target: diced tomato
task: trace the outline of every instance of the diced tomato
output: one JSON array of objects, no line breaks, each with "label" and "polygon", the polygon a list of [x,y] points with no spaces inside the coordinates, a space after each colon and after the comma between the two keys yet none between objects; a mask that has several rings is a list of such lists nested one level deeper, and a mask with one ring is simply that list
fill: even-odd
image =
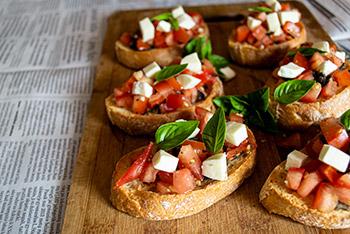
[{"label": "diced tomato", "polygon": [[348,188],[350,189],[350,173],[346,173],[339,177],[335,184],[338,186]]},{"label": "diced tomato", "polygon": [[318,184],[322,182],[322,178],[318,171],[314,171],[316,172],[307,173],[305,174],[303,179],[298,189],[297,188],[297,193],[302,197],[307,197],[318,185]]},{"label": "diced tomato", "polygon": [[134,113],[139,114],[144,114],[146,112],[148,103],[148,98],[139,95],[135,95],[133,99],[132,110]]},{"label": "diced tomato", "polygon": [[200,159],[194,150],[191,145],[183,145],[180,150],[178,157],[184,167],[190,169],[190,170],[196,179],[203,180],[203,177],[201,171],[201,161]]},{"label": "diced tomato", "polygon": [[324,164],[322,164],[319,169],[319,170],[324,177],[330,182],[332,183],[336,182],[341,175],[341,174],[337,172],[334,168],[328,165]]},{"label": "diced tomato", "polygon": [[338,84],[340,86],[350,86],[350,71],[347,69],[343,69],[345,70],[336,70],[332,75],[335,80]]},{"label": "diced tomato", "polygon": [[231,144],[228,147],[226,155],[227,159],[231,159],[237,156],[241,153],[246,150],[249,143],[249,142],[247,139],[243,141],[239,146],[235,146]]},{"label": "diced tomato", "polygon": [[165,42],[168,47],[174,46],[176,44],[175,41],[174,37],[174,33],[172,32],[173,31],[169,32],[165,34]]},{"label": "diced tomato", "polygon": [[337,119],[333,118],[329,118],[320,122],[321,131],[326,139],[327,143],[339,149],[343,150],[347,150],[350,142],[349,137],[346,130],[343,127],[338,121]]},{"label": "diced tomato", "polygon": [[262,41],[265,36],[266,36],[266,29],[264,27],[260,25],[261,26],[256,27],[252,32],[252,34],[258,41]]},{"label": "diced tomato", "polygon": [[172,185],[166,183],[161,181],[159,181],[158,183],[157,181],[156,189],[159,194],[171,194],[175,192]]},{"label": "diced tomato", "polygon": [[190,170],[186,168],[175,171],[173,174],[173,186],[176,192],[180,194],[186,193],[192,191],[196,186],[195,179]]},{"label": "diced tomato", "polygon": [[287,40],[287,36],[286,34],[282,32],[281,34],[276,36],[277,35],[270,35],[271,39],[276,43],[281,43],[286,41]]},{"label": "diced tomato", "polygon": [[116,106],[128,109],[132,107],[133,103],[133,96],[131,94],[127,93],[123,95],[115,98]]},{"label": "diced tomato", "polygon": [[250,32],[246,40],[247,42],[248,43],[252,45],[256,42],[256,39]]},{"label": "diced tomato", "polygon": [[200,133],[202,133],[207,123],[213,115],[212,113],[205,109],[201,107],[196,107],[195,111],[196,119],[200,121],[199,125],[200,131]]},{"label": "diced tomato", "polygon": [[120,39],[121,43],[126,46],[129,47],[131,46],[132,42],[132,37],[130,33],[126,32],[125,32],[121,35]]},{"label": "diced tomato", "polygon": [[185,97],[183,94],[170,94],[167,98],[166,102],[166,106],[171,110],[177,110],[179,108],[185,107],[186,104]]},{"label": "diced tomato", "polygon": [[254,17],[257,19],[261,20],[263,23],[265,21],[267,16],[265,12],[261,12],[257,13],[258,14]]},{"label": "diced tomato", "polygon": [[281,3],[281,11],[286,11],[291,10],[290,4],[288,3]]},{"label": "diced tomato", "polygon": [[262,42],[264,46],[267,46],[273,44],[273,42],[269,36],[267,35],[263,37]]},{"label": "diced tomato", "polygon": [[244,42],[247,38],[250,32],[250,31],[249,27],[245,25],[241,25],[236,28],[235,40],[238,42]]},{"label": "diced tomato", "polygon": [[293,59],[293,62],[298,65],[305,68],[306,69],[308,69],[308,61],[306,57],[304,56],[298,51],[295,55]]},{"label": "diced tomato", "polygon": [[206,149],[206,147],[204,143],[199,141],[191,140],[187,140],[182,144],[185,145],[191,145],[193,149],[198,156],[201,160],[202,161],[206,159],[209,155],[209,153]]},{"label": "diced tomato", "polygon": [[322,85],[319,83],[315,83],[313,87],[307,92],[307,94],[300,99],[301,102],[310,103],[316,102],[319,95],[322,89]]},{"label": "diced tomato", "polygon": [[306,163],[303,167],[307,172],[314,172],[318,170],[318,169],[322,164],[322,162],[317,159],[314,159]]},{"label": "diced tomato", "polygon": [[291,167],[293,168],[289,168],[288,171],[286,178],[287,182],[287,187],[293,190],[297,190],[299,187],[304,175],[305,171],[305,169],[303,168],[297,168]]},{"label": "diced tomato", "polygon": [[191,103],[195,103],[197,99],[198,95],[198,89],[196,88],[191,88],[193,89],[189,89],[183,90],[183,95],[185,96],[186,100],[187,100]]},{"label": "diced tomato", "polygon": [[119,96],[121,96],[123,94],[127,93],[131,93],[133,85],[136,80],[134,76],[132,76],[125,82],[124,82],[121,88],[118,88],[120,92],[121,92]]},{"label": "diced tomato", "polygon": [[175,91],[181,90],[181,86],[174,77],[172,77],[167,79],[166,80],[166,81],[169,85],[171,87],[175,90],[177,90]]},{"label": "diced tomato", "polygon": [[238,123],[242,123],[244,122],[244,118],[243,115],[242,115],[235,113],[231,112],[229,115],[229,121],[238,122]]},{"label": "diced tomato", "polygon": [[140,176],[140,180],[143,182],[148,183],[153,183],[156,179],[156,175],[157,177],[158,170],[154,168],[152,162],[146,162],[144,168],[144,169]]},{"label": "diced tomato", "polygon": [[338,89],[338,85],[337,82],[332,79],[330,79],[328,83],[322,88],[321,95],[322,97],[327,98],[333,97],[336,93]]},{"label": "diced tomato", "polygon": [[[291,63],[291,57],[289,56],[285,56],[279,63],[280,66],[288,64],[290,61]],[[276,73],[276,76],[273,77],[278,77],[277,73],[278,71],[278,69],[275,69],[273,72],[273,74]]]},{"label": "diced tomato", "polygon": [[153,142],[150,142],[150,143],[145,149],[137,158],[133,163],[127,170],[124,174],[116,183],[115,187],[117,188],[123,185],[124,184],[129,182],[135,179],[139,178],[139,177],[143,171],[146,163],[149,158],[150,158],[153,148]]},{"label": "diced tomato", "polygon": [[158,31],[156,31],[155,34],[154,41],[153,41],[155,49],[156,48],[163,48],[167,47],[166,41],[165,40],[166,38],[165,33]]},{"label": "diced tomato", "polygon": [[334,186],[333,188],[335,193],[338,197],[339,201],[345,204],[350,205],[350,188],[342,187],[338,186]]},{"label": "diced tomato", "polygon": [[200,24],[204,22],[203,18],[199,13],[195,12],[188,12],[188,13],[192,18],[196,24]]},{"label": "diced tomato", "polygon": [[320,65],[325,61],[325,59],[319,52],[315,52],[312,56],[309,61],[310,68],[313,70],[317,70]]},{"label": "diced tomato", "polygon": [[185,44],[190,40],[192,36],[190,31],[186,31],[186,29],[182,28],[177,29],[179,30],[174,31],[174,37],[175,41],[176,41],[181,44]]},{"label": "diced tomato", "polygon": [[340,65],[341,67],[343,63],[341,59],[336,56],[334,55],[336,54],[330,54],[332,53],[328,54],[328,56],[329,60],[335,64],[335,66],[336,64],[339,69]]},{"label": "diced tomato", "polygon": [[314,80],[313,72],[310,70],[308,70],[302,73],[302,74],[297,77],[297,79],[302,80]]},{"label": "diced tomato", "polygon": [[140,51],[141,51],[145,50],[150,49],[150,44],[143,42],[144,41],[140,38],[141,39],[137,39],[136,44],[137,49]]},{"label": "diced tomato", "polygon": [[149,99],[148,106],[149,104],[150,109],[151,109],[157,105],[160,105],[165,99],[165,97],[159,93],[155,93],[157,94],[153,94]]},{"label": "diced tomato", "polygon": [[300,28],[295,24],[289,21],[287,21],[283,26],[283,28],[282,26],[284,32],[289,34],[295,38],[300,36]]},{"label": "diced tomato", "polygon": [[168,172],[160,171],[159,171],[157,175],[158,175],[160,181],[164,182],[168,184],[173,184],[173,174]]},{"label": "diced tomato", "polygon": [[289,148],[296,149],[300,149],[302,144],[301,141],[301,137],[300,133],[294,133],[289,136],[285,138],[279,139],[277,139],[277,145],[283,148]]},{"label": "diced tomato", "polygon": [[175,91],[174,90],[173,87],[169,85],[170,84],[166,81],[168,80],[163,80],[165,81],[162,81],[158,83],[154,86],[154,89],[159,93],[166,98],[170,94]]},{"label": "diced tomato", "polygon": [[317,191],[312,204],[312,208],[315,209],[319,210],[323,212],[329,212],[334,210],[337,205],[338,201],[338,198],[333,189],[329,184],[325,183],[321,183],[317,190]]},{"label": "diced tomato", "polygon": [[311,158],[318,159],[320,153],[323,146],[324,145],[319,136],[317,136],[317,137],[313,139],[305,145],[301,152],[303,152],[311,157]]},{"label": "diced tomato", "polygon": [[215,68],[213,64],[207,59],[203,59],[202,61],[203,65],[202,66],[202,70],[205,70],[205,72],[203,73],[207,74],[211,74],[215,73]]}]

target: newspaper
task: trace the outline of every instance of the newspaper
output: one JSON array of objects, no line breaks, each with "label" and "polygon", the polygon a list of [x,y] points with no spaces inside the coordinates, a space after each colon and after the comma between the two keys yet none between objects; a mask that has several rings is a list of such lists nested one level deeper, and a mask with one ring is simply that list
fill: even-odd
[{"label": "newspaper", "polygon": [[[78,150],[88,104],[91,96],[94,77],[106,25],[106,19],[113,11],[127,9],[165,7],[177,5],[188,5],[187,1],[135,0],[124,1],[102,0],[40,0],[32,1],[15,0],[11,1],[0,1],[0,172],[0,233],[59,233],[62,225],[67,197]],[[320,22],[334,39],[345,39],[338,42],[346,49],[350,49],[349,1],[341,0],[334,1],[318,0],[303,2],[310,8]],[[214,1],[205,0],[192,0],[189,5],[227,3],[233,2],[229,0]],[[241,0],[235,2],[245,2]]]}]

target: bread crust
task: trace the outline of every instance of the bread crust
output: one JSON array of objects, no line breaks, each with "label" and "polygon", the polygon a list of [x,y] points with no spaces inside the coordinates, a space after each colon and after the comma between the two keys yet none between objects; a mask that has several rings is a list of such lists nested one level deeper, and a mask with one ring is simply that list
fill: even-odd
[{"label": "bread crust", "polygon": [[318,228],[333,229],[341,229],[350,227],[350,211],[340,210],[335,210],[327,213],[318,211],[317,209],[310,209],[311,199],[303,199],[294,192],[286,187],[284,183],[286,177],[285,162],[283,162],[275,168],[271,173],[262,188],[259,195],[259,199],[262,204],[270,213],[274,213],[288,217],[296,221],[306,225],[320,227]]},{"label": "bread crust", "polygon": [[288,129],[305,129],[314,124],[319,124],[323,120],[331,117],[338,118],[346,111],[350,108],[350,87],[345,87],[339,90],[337,94],[332,97],[328,99],[321,99],[316,102],[312,103],[305,103],[297,101],[287,105],[281,104],[274,100],[273,95],[275,89],[279,84],[275,78],[270,78],[266,84],[271,88],[270,97],[270,103],[269,108],[281,126]]},{"label": "bread crust", "polygon": [[114,95],[110,95],[110,96],[106,98],[105,103],[108,115],[112,123],[131,135],[148,135],[152,134],[156,131],[158,127],[165,123],[172,122],[178,119],[195,119],[195,107],[199,106],[208,110],[213,110],[214,108],[212,101],[214,97],[223,95],[223,87],[222,83],[218,77],[216,82],[213,84],[210,92],[205,100],[196,103],[190,107],[182,108],[180,110],[163,114],[155,114],[149,113],[145,115],[136,114],[128,110],[116,106],[115,103]]},{"label": "bread crust", "polygon": [[247,43],[241,43],[234,41],[235,30],[233,30],[228,40],[229,50],[232,59],[236,62],[242,65],[246,65],[258,67],[270,67],[276,65],[284,57],[288,50],[297,47],[306,41],[307,35],[305,27],[303,23],[301,23],[301,30],[300,37],[278,44],[267,47],[263,49],[257,48]]},{"label": "bread crust", "polygon": [[135,159],[135,156],[144,149],[144,147],[136,150],[122,157],[116,165],[111,184],[111,198],[112,205],[121,211],[133,216],[153,220],[167,220],[176,219],[196,214],[212,205],[230,194],[238,188],[245,178],[251,175],[256,162],[256,144],[254,136],[252,132],[248,129],[249,140],[251,147],[246,156],[239,157],[228,169],[228,179],[225,181],[213,181],[185,194],[168,194],[164,195],[145,189],[144,184],[138,180],[133,181],[118,188],[114,189],[115,183],[124,173]]},{"label": "bread crust", "polygon": [[[170,65],[176,58],[181,58],[183,51],[183,46],[175,46],[163,48],[158,48],[142,51],[137,51],[130,48],[124,45],[118,40],[117,40],[115,44],[115,49],[117,58],[120,63],[130,68],[135,69],[140,69],[146,66],[155,61],[162,67]],[[204,24],[203,27],[204,30],[202,34],[199,34],[209,37],[209,30],[207,24]]]}]

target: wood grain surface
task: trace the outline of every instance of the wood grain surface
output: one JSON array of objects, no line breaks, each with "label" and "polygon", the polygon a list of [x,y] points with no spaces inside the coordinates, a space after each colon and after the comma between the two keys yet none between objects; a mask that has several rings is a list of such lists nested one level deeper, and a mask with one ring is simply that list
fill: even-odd
[{"label": "wood grain surface", "polygon": [[[113,90],[113,88],[121,84],[128,78],[132,71],[119,64],[116,60],[114,52],[114,43],[122,32],[136,30],[139,20],[146,16],[151,16],[166,11],[163,9],[119,12],[110,16],[95,80],[94,87],[73,178],[68,200],[62,232],[67,233],[228,233],[339,233],[347,231],[323,230],[302,225],[284,217],[269,214],[258,202],[259,191],[270,172],[284,158],[280,157],[272,136],[255,130],[258,146],[257,165],[253,174],[236,192],[209,208],[194,216],[172,221],[149,221],[132,217],[113,208],[109,200],[111,176],[116,162],[124,154],[148,143],[149,139],[145,137],[131,137],[110,124],[105,111],[104,100]],[[245,14],[249,4],[239,5],[224,5],[193,7],[189,9],[200,12],[208,22],[214,53],[229,57],[227,46],[227,39],[232,29],[239,21],[239,14]],[[238,77],[224,84],[226,94],[243,94],[254,90],[264,85],[264,81],[270,76],[271,70],[257,70],[233,65]],[[298,2],[293,2],[292,5],[298,8],[303,16],[303,21],[307,29],[309,41],[330,40],[328,35],[317,22],[305,6]]]}]

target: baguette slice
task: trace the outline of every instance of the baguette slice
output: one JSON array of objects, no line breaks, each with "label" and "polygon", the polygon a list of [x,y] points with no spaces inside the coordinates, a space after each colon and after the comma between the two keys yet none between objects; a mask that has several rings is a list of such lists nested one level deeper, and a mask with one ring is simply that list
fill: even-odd
[{"label": "baguette slice", "polygon": [[320,228],[333,229],[350,228],[350,211],[340,210],[336,210],[326,213],[310,208],[311,204],[311,199],[303,199],[294,192],[286,187],[284,182],[286,177],[285,162],[283,162],[275,168],[271,173],[260,191],[259,199],[262,204],[270,213],[274,213],[288,217],[296,221],[306,225],[315,226]]},{"label": "baguette slice", "polygon": [[236,62],[242,65],[246,65],[258,67],[270,67],[276,65],[284,57],[288,50],[292,49],[297,47],[306,41],[307,35],[305,27],[301,22],[301,28],[300,37],[295,38],[291,40],[278,44],[269,46],[263,49],[257,48],[247,43],[241,43],[234,41],[235,35],[235,30],[233,30],[228,40],[229,50],[232,59]]},{"label": "baguette slice", "polygon": [[196,214],[212,205],[230,194],[238,188],[247,177],[251,175],[256,162],[256,144],[254,136],[252,132],[248,129],[249,141],[251,147],[244,156],[241,156],[237,159],[230,162],[228,170],[228,179],[225,181],[212,181],[204,182],[194,190],[185,194],[169,194],[163,195],[155,192],[149,191],[150,186],[143,183],[138,180],[135,180],[116,189],[114,187],[117,181],[125,172],[135,159],[137,153],[141,152],[144,148],[138,149],[122,157],[116,165],[111,184],[111,201],[114,207],[130,215],[151,220],[167,220],[176,219]]},{"label": "baguette slice", "polygon": [[[182,57],[183,50],[183,46],[175,46],[163,48],[157,48],[144,51],[137,51],[126,46],[125,46],[118,40],[115,44],[115,49],[117,58],[120,63],[130,68],[135,69],[140,69],[146,66],[155,61],[162,67],[170,65],[173,61],[177,59]],[[199,36],[205,36],[209,37],[209,30],[207,24],[204,24],[203,33]]]},{"label": "baguette slice", "polygon": [[163,124],[174,121],[178,119],[194,119],[195,109],[196,105],[202,107],[208,110],[213,110],[214,108],[212,101],[214,97],[223,95],[223,87],[222,83],[218,77],[216,82],[213,84],[209,94],[208,95],[205,100],[196,103],[190,107],[182,108],[180,110],[163,114],[155,114],[149,113],[144,115],[136,114],[126,109],[118,107],[115,104],[114,96],[113,94],[106,98],[105,103],[108,115],[112,123],[131,135],[135,135],[152,134]]}]

